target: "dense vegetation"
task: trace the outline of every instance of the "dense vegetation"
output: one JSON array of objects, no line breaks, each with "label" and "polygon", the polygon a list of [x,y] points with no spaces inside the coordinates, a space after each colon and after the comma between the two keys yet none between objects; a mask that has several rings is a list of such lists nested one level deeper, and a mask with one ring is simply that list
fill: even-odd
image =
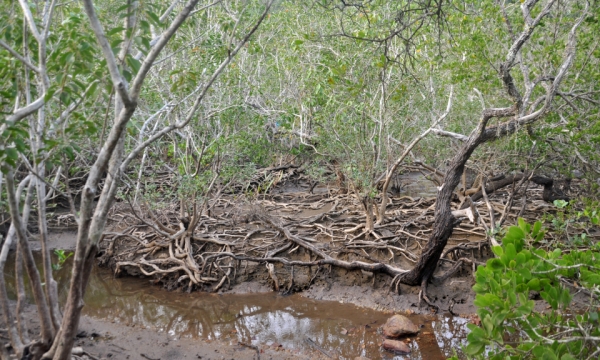
[{"label": "dense vegetation", "polygon": [[[157,209],[184,199],[200,204],[225,192],[251,197],[270,188],[278,179],[264,177],[256,187],[248,186],[260,168],[297,164],[315,181],[336,183],[365,206],[367,234],[386,220],[388,186],[399,169],[439,169],[440,177],[434,232],[418,264],[398,281],[422,287],[426,302],[426,287],[455,223],[450,204],[455,191],[464,197],[469,186],[456,189],[466,168],[487,182],[499,174],[522,173],[557,178],[580,178],[579,186],[586,190],[586,199],[573,199],[570,217],[548,219],[549,231],[557,231],[579,211],[595,227],[600,171],[600,21],[600,5],[596,0],[499,1],[468,2],[459,0],[345,1],[133,1],[36,2],[0,0],[0,112],[1,206],[8,225],[0,262],[2,271],[11,243],[18,242],[20,258],[32,283],[42,325],[41,339],[32,343],[19,327],[10,327],[11,346],[20,358],[29,353],[56,359],[67,359],[81,308],[80,301],[114,199],[134,204],[151,204]],[[508,352],[513,355],[545,357],[549,338],[530,334],[536,324],[557,323],[554,312],[546,317],[530,314],[528,291],[561,292],[560,301],[551,307],[568,306],[568,292],[556,277],[581,278],[584,286],[598,298],[597,238],[577,234],[579,243],[563,256],[555,243],[543,250],[530,249],[523,241],[540,233],[540,225],[510,228],[500,245],[501,226],[491,221],[488,235],[498,257],[477,270],[477,294],[484,328],[472,332],[469,354],[482,354],[486,345],[502,343],[502,324],[508,321],[535,340]],[[48,206],[68,206],[78,225],[78,244],[69,301],[62,313],[58,308],[47,241],[46,211]],[[44,258],[43,272],[36,271],[27,242],[29,213],[36,216]],[[498,312],[497,288],[482,286],[492,278],[497,282],[517,281],[518,294],[509,292],[505,311]],[[552,348],[555,353],[597,355],[584,340],[580,345]],[[15,324],[1,275],[0,296],[6,323]],[[597,311],[576,319],[580,323],[597,324]],[[535,272],[549,272],[536,286],[532,276]],[[572,326],[573,320],[561,318],[561,326]],[[587,335],[597,345],[597,334],[591,330]],[[567,235],[559,244],[575,241]],[[163,186],[165,172],[170,186]]]}]

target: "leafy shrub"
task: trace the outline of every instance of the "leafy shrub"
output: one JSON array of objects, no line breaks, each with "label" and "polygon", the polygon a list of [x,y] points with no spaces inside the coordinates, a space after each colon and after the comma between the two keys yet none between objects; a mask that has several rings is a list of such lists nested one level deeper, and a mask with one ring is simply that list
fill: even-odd
[{"label": "leafy shrub", "polygon": [[[473,288],[476,294],[475,304],[482,326],[469,325],[468,344],[464,350],[469,357],[480,359],[600,359],[600,327],[598,314],[600,303],[600,246],[596,244],[585,250],[574,249],[564,251],[558,248],[550,251],[536,248],[531,245],[544,237],[541,221],[532,226],[519,218],[519,225],[508,228],[500,246],[492,248],[496,257],[488,260],[485,266],[479,266],[475,274],[476,282]],[[573,292],[583,293],[584,302],[578,301],[578,308],[573,310]],[[588,212],[589,226],[595,225],[597,212]],[[534,299],[540,297],[545,303],[536,305]]]}]

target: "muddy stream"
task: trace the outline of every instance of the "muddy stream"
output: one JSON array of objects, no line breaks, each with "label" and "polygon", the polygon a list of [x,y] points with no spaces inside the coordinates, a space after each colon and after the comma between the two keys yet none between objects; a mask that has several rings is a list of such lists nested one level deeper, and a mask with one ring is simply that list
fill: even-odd
[{"label": "muddy stream", "polygon": [[[114,278],[110,270],[96,267],[93,271],[86,293],[83,313],[89,316],[131,326],[153,329],[166,334],[170,339],[185,338],[200,338],[225,341],[236,345],[238,341],[250,344],[264,344],[294,351],[315,350],[311,340],[333,358],[348,359],[363,356],[373,359],[444,359],[459,350],[467,334],[466,319],[441,315],[436,316],[412,315],[408,316],[421,327],[420,335],[411,337],[409,344],[412,351],[410,355],[393,355],[380,349],[380,345],[383,339],[379,332],[379,328],[391,314],[331,301],[318,301],[305,298],[299,295],[283,296],[271,293],[247,294],[243,295],[169,292],[138,278]],[[65,267],[54,274],[59,286],[61,301],[65,300],[68,289],[69,268]],[[8,272],[15,267],[8,263],[6,277],[8,289],[14,299],[14,273]]]},{"label": "muddy stream", "polygon": [[[86,292],[84,314],[89,316],[139,328],[147,328],[162,332],[171,339],[186,338],[199,338],[224,341],[233,344],[242,343],[287,349],[293,352],[321,351],[336,359],[353,359],[361,355],[371,359],[422,359],[426,360],[445,359],[456,352],[460,355],[467,333],[467,319],[445,315],[408,315],[421,329],[419,335],[408,338],[411,355],[394,355],[381,349],[382,337],[380,328],[391,314],[332,301],[316,301],[298,295],[282,296],[275,293],[260,293],[244,295],[170,292],[153,285],[146,279],[127,277],[115,278],[109,269],[95,267]],[[64,303],[68,290],[68,279],[70,275],[70,261],[54,275],[59,285],[59,295]],[[14,300],[14,266],[9,262],[6,267],[6,277],[8,289]],[[321,208],[314,213],[325,211]],[[397,309],[401,314],[404,309]]]}]

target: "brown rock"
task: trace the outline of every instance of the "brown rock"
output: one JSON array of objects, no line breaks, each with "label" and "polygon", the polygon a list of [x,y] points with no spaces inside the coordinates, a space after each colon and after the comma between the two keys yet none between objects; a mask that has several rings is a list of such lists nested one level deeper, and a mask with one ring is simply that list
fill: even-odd
[{"label": "brown rock", "polygon": [[397,338],[404,335],[416,334],[419,330],[417,326],[410,320],[406,317],[402,315],[395,315],[390,318],[387,321],[383,326],[383,335],[388,338]]},{"label": "brown rock", "polygon": [[395,340],[385,339],[382,345],[382,347],[386,350],[399,354],[409,354],[411,351],[407,344],[401,341]]}]

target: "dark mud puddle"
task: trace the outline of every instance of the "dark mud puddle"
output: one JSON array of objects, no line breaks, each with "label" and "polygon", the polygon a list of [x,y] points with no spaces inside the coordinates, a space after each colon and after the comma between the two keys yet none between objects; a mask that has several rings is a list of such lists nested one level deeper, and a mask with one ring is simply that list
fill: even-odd
[{"label": "dark mud puddle", "polygon": [[[395,356],[379,349],[383,339],[378,331],[390,314],[331,301],[318,301],[305,298],[298,295],[282,296],[272,293],[237,295],[221,295],[217,294],[169,292],[150,284],[147,280],[136,278],[114,278],[110,269],[94,268],[85,297],[83,313],[89,316],[131,326],[153,329],[162,332],[171,339],[184,338],[200,338],[225,341],[234,344],[241,342],[254,345],[265,345],[294,352],[308,350],[325,352],[333,359],[353,359],[359,355],[374,359],[443,359],[460,350],[467,333],[466,319],[454,317],[411,315],[411,319],[422,328],[420,334],[408,339],[412,354],[405,356]],[[66,267],[54,273],[59,285],[59,297],[66,298],[70,269]],[[14,294],[14,266],[8,261],[6,269],[6,278],[9,292]]]}]

